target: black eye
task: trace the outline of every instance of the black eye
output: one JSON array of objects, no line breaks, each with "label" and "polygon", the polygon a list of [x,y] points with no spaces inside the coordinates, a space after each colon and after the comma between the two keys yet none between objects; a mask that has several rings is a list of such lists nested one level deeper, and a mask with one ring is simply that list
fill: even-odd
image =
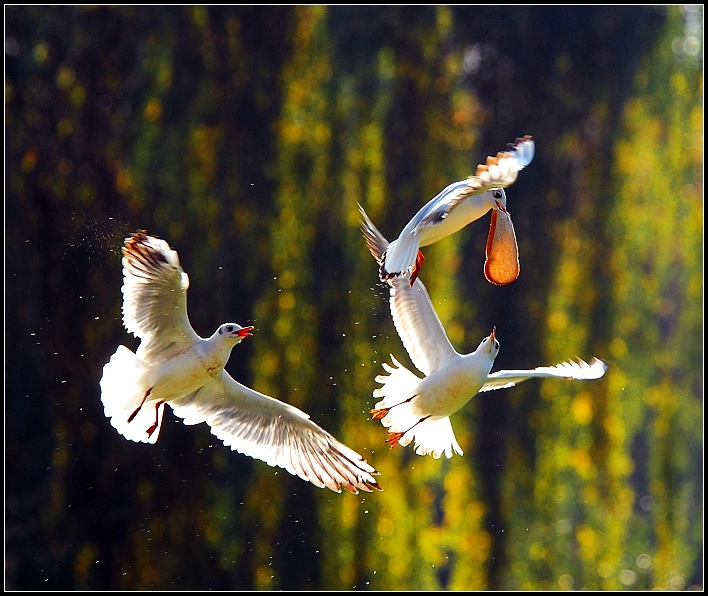
[{"label": "black eye", "polygon": [[494,197],[497,199],[501,199],[502,197],[502,191],[498,190],[494,192]]},{"label": "black eye", "polygon": [[233,325],[228,325],[226,328],[226,329],[228,332],[232,332],[233,330]]}]

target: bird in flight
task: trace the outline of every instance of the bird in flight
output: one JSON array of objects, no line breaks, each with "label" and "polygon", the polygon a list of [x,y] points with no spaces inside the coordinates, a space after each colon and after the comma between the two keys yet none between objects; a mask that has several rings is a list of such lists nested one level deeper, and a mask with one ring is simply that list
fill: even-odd
[{"label": "bird in flight", "polygon": [[[519,272],[518,251],[510,215],[507,210],[505,188],[514,183],[520,171],[534,159],[535,145],[531,136],[527,135],[507,145],[507,150],[497,153],[496,157],[488,157],[485,164],[478,165],[474,175],[449,185],[422,207],[403,229],[397,239],[388,245],[381,257],[379,272],[382,282],[401,277],[408,278],[411,286],[417,277],[425,259],[420,249],[456,232],[492,210],[492,220],[487,247],[487,263],[485,273],[489,281],[498,285],[505,285],[515,280]],[[510,259],[515,251],[517,256],[514,264]],[[498,217],[503,221],[497,225]]]},{"label": "bird in flight", "polygon": [[[506,370],[490,373],[500,346],[495,329],[483,339],[475,351],[469,354],[460,354],[453,347],[435,311],[425,286],[418,277],[411,286],[406,279],[392,278],[388,280],[390,294],[390,309],[395,327],[414,365],[424,376],[420,378],[391,356],[392,364],[382,363],[387,375],[379,375],[374,379],[383,386],[375,389],[372,396],[382,398],[371,411],[372,416],[389,429],[386,443],[392,447],[399,443],[405,447],[415,439],[415,452],[420,455],[430,455],[437,459],[444,455],[449,459],[454,453],[463,454],[453,432],[450,417],[478,393],[512,386],[531,378],[557,378],[586,380],[602,378],[608,365],[595,357],[588,363],[579,359],[566,361],[559,364],[527,370]],[[362,218],[361,227],[369,249],[379,264],[389,244],[360,207]]]},{"label": "bird in flight", "polygon": [[236,451],[287,471],[315,485],[339,492],[343,489],[354,494],[382,489],[373,476],[380,474],[357,453],[316,424],[300,409],[246,387],[232,378],[224,369],[233,348],[254,331],[253,327],[230,323],[221,324],[209,338],[201,338],[192,328],[187,313],[187,293],[189,278],[180,265],[177,253],[165,241],[140,230],[124,240],[122,261],[124,281],[122,313],[125,328],[141,340],[136,354],[122,344],[104,367],[100,385],[105,414],[120,434],[132,441],[155,443],[159,433],[165,405],[169,404],[176,415],[189,425],[206,422],[215,436]]}]

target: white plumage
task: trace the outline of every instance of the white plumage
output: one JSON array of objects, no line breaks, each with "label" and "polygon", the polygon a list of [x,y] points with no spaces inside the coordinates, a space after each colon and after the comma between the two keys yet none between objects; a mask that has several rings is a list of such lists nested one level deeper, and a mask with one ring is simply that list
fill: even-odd
[{"label": "white plumage", "polygon": [[520,170],[532,162],[536,147],[531,136],[527,135],[508,145],[506,151],[497,153],[496,157],[488,157],[486,163],[478,165],[474,175],[449,185],[422,207],[403,229],[397,239],[387,246],[380,259],[380,277],[382,281],[403,277],[409,278],[412,286],[424,260],[420,247],[428,245],[456,232],[494,208],[506,211],[506,195],[503,189],[514,183]]},{"label": "white plumage", "polygon": [[[371,412],[389,431],[387,442],[393,447],[398,443],[405,446],[414,440],[416,454],[452,457],[453,452],[463,455],[455,436],[449,418],[478,393],[512,386],[530,378],[558,378],[588,380],[603,377],[608,365],[595,357],[588,364],[582,360],[563,362],[557,365],[526,370],[504,370],[489,374],[499,350],[495,330],[481,342],[473,354],[459,354],[452,346],[432,304],[425,286],[419,278],[411,284],[403,278],[392,278],[387,281],[390,288],[390,309],[395,327],[413,363],[424,374],[422,378],[405,368],[391,354],[392,364],[382,364],[388,375],[378,375],[375,380],[383,386],[375,389],[372,395],[382,398]],[[363,219],[361,226],[372,256],[380,263],[388,244],[360,206]]]},{"label": "white plumage", "polygon": [[166,402],[186,424],[208,423],[213,434],[234,450],[286,470],[315,485],[340,492],[342,488],[350,492],[382,490],[373,476],[379,473],[358,454],[309,419],[307,414],[295,407],[255,391],[237,382],[224,369],[233,347],[252,334],[253,328],[231,323],[222,324],[209,339],[200,338],[192,328],[187,315],[186,294],[189,284],[188,276],[181,268],[177,254],[165,241],[138,231],[125,240],[123,251],[123,321],[126,329],[142,340],[136,353],[121,345],[105,366],[100,384],[105,413],[119,433],[132,441],[156,443]]}]

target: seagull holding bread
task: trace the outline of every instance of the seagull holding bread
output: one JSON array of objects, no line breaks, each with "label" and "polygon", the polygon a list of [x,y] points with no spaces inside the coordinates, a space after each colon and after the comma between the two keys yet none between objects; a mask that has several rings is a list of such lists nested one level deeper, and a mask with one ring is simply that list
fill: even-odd
[{"label": "seagull holding bread", "polygon": [[187,424],[208,423],[211,432],[234,450],[281,468],[317,486],[340,492],[342,488],[350,492],[382,490],[374,478],[379,473],[358,454],[309,419],[308,415],[295,407],[253,390],[237,382],[224,369],[233,348],[252,333],[255,328],[234,323],[221,324],[209,339],[202,338],[194,331],[187,316],[186,295],[189,284],[188,275],[182,270],[177,254],[165,241],[138,231],[126,239],[123,248],[123,321],[127,330],[142,340],[136,353],[121,345],[104,368],[100,385],[105,413],[119,433],[131,441],[156,443],[166,403]]},{"label": "seagull holding bread", "polygon": [[[373,396],[382,398],[371,411],[374,419],[379,419],[390,432],[386,441],[392,447],[399,443],[405,447],[415,439],[415,452],[420,455],[431,455],[437,459],[444,455],[449,459],[454,453],[463,454],[453,432],[450,417],[478,393],[512,386],[531,378],[557,378],[586,380],[602,378],[608,365],[595,357],[588,364],[581,359],[529,370],[504,370],[489,374],[500,348],[495,329],[483,339],[475,351],[469,354],[460,354],[453,348],[437,315],[424,285],[418,277],[411,286],[407,279],[393,278],[388,280],[390,291],[390,307],[394,325],[414,365],[425,375],[421,378],[403,366],[391,354],[392,364],[384,363],[383,368],[390,374],[377,376],[375,380],[383,386],[374,391]],[[360,207],[363,220],[361,225],[369,250],[380,264],[389,244]]]},{"label": "seagull holding bread", "polygon": [[[496,157],[488,157],[486,163],[478,165],[474,175],[449,185],[422,207],[403,229],[397,239],[390,243],[382,255],[379,274],[382,282],[401,277],[407,278],[412,286],[424,261],[424,257],[420,249],[456,232],[492,210],[492,220],[487,247],[487,261],[485,273],[489,282],[504,286],[519,277],[518,253],[515,264],[510,258],[509,247],[517,253],[516,241],[510,216],[507,210],[505,188],[514,183],[520,171],[534,159],[535,145],[531,136],[527,135],[507,145],[507,150],[497,153]],[[503,223],[497,231],[497,221],[500,217]]]}]

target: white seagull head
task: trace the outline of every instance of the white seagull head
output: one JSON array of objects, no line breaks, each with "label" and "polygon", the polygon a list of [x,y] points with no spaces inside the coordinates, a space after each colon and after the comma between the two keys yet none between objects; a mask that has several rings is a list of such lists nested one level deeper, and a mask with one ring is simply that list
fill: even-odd
[{"label": "white seagull head", "polygon": [[227,323],[220,325],[214,336],[218,336],[226,340],[234,346],[241,342],[246,337],[251,337],[254,330],[253,326],[242,327],[241,325],[234,323]]},{"label": "white seagull head", "polygon": [[490,208],[498,207],[506,212],[507,210],[507,200],[505,190],[502,188],[498,188],[487,191],[485,194],[490,197]]},{"label": "white seagull head", "polygon": [[480,343],[474,353],[476,354],[488,356],[493,362],[498,354],[500,348],[500,344],[496,337],[496,327],[493,327],[492,331],[489,336],[485,337]]}]

